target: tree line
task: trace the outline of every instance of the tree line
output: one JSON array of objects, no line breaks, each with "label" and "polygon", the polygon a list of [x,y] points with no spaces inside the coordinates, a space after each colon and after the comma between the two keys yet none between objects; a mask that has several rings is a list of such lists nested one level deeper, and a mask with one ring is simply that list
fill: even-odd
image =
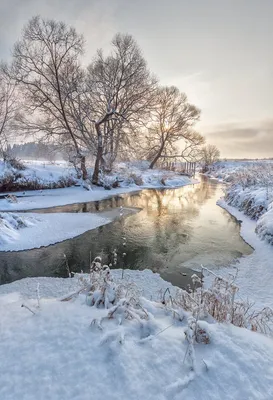
[{"label": "tree line", "polygon": [[107,55],[99,48],[89,65],[85,66],[82,61],[85,45],[84,37],[77,33],[75,29],[62,22],[46,19],[36,16],[27,23],[20,38],[15,44],[12,51],[12,61],[8,63],[2,62],[0,73],[0,143],[2,151],[7,144],[9,134],[24,135],[34,135],[40,139],[50,141],[71,156],[80,169],[83,180],[87,180],[86,155],[94,156],[94,170],[91,183],[99,184],[99,175],[101,170],[111,170],[114,161],[119,157],[146,159],[150,161],[151,169],[161,160],[180,160],[192,161],[200,159],[204,150],[205,138],[193,128],[200,117],[200,110],[188,101],[187,96],[174,86],[161,86],[157,78],[150,71],[141,50],[133,37],[128,34],[116,34],[111,43],[111,51]]}]

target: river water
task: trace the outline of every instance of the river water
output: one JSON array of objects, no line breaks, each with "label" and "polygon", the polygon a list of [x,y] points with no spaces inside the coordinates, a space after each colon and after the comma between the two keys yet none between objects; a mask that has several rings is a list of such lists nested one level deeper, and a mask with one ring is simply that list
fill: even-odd
[{"label": "river water", "polygon": [[38,276],[55,276],[63,277],[68,276],[64,254],[72,272],[88,271],[89,260],[97,255],[102,255],[106,263],[113,262],[113,252],[116,248],[118,256],[117,267],[124,267],[134,269],[141,269],[148,268],[160,273],[163,278],[178,286],[183,287],[190,283],[190,277],[195,269],[200,269],[201,265],[214,269],[229,265],[240,257],[251,253],[252,249],[240,236],[240,226],[230,214],[216,205],[216,201],[222,196],[222,186],[215,181],[202,178],[199,184],[186,186],[181,188],[161,190],[151,189],[123,195],[100,201],[70,205],[37,211],[38,212],[97,212],[109,210],[119,207],[129,207],[140,208],[139,212],[117,220],[110,224],[87,232],[75,238],[47,247],[27,251],[0,253],[0,280],[1,284],[25,277]]}]

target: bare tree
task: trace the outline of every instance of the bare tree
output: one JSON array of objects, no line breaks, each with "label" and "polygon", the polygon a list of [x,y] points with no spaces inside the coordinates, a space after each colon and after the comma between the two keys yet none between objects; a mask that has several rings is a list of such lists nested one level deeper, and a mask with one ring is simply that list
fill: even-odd
[{"label": "bare tree", "polygon": [[15,118],[18,111],[18,104],[15,93],[16,89],[16,84],[12,80],[6,73],[6,68],[3,64],[0,68],[0,149],[3,156],[5,155],[5,150],[7,147],[8,142],[13,130],[13,123]]},{"label": "bare tree", "polygon": [[132,129],[146,117],[149,112],[152,99],[156,85],[156,79],[150,74],[145,61],[137,44],[131,35],[127,35],[117,34],[112,41],[113,50],[109,56],[105,57],[101,50],[97,52],[97,56],[88,69],[87,82],[88,92],[90,95],[90,104],[92,119],[96,133],[96,158],[92,182],[98,185],[99,177],[99,172],[106,154],[110,154],[111,163],[116,156],[121,143],[126,141],[128,132],[128,128]]},{"label": "bare tree", "polygon": [[206,167],[210,165],[219,160],[220,156],[220,152],[218,148],[214,145],[208,144],[202,148],[202,161],[204,162],[205,166]]},{"label": "bare tree", "polygon": [[201,145],[204,144],[204,138],[199,133],[195,132],[192,128],[195,122],[199,119],[200,111],[193,105],[188,103],[186,95],[182,93],[175,86],[163,87],[158,88],[156,98],[156,104],[153,110],[151,122],[148,126],[148,130],[146,136],[146,142],[148,158],[151,160],[150,167],[152,169],[160,158],[170,158],[175,159],[182,158],[188,161],[195,159],[199,150]]},{"label": "bare tree", "polygon": [[21,40],[15,44],[13,52],[13,64],[10,70],[10,74],[20,86],[22,90],[26,107],[26,117],[21,119],[21,128],[23,125],[26,132],[45,134],[51,136],[61,137],[63,141],[67,141],[73,145],[75,152],[81,163],[82,179],[87,179],[87,172],[85,164],[85,157],[82,153],[80,132],[71,112],[71,101],[79,83],[83,78],[83,72],[79,64],[79,58],[83,51],[83,37],[76,32],[74,28],[68,27],[63,23],[52,20],[47,20],[34,16],[24,28]]}]

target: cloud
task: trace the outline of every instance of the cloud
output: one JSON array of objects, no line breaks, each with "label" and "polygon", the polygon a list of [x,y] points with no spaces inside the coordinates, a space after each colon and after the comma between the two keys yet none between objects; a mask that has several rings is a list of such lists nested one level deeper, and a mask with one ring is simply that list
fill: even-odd
[{"label": "cloud", "polygon": [[116,31],[115,13],[117,5],[117,1],[113,0],[109,8],[109,0],[71,0],[67,1],[61,0],[49,0],[45,1],[35,0],[0,0],[0,35],[1,39],[0,46],[0,58],[6,58],[10,56],[10,50],[16,40],[20,38],[20,33],[23,27],[32,16],[40,15],[44,18],[52,18],[63,21],[75,27],[79,33],[84,34],[86,41],[86,57],[90,59],[94,54],[97,48],[104,47],[108,44]]},{"label": "cloud", "polygon": [[220,149],[222,157],[232,158],[236,157],[245,158],[252,158],[273,157],[273,120],[262,120],[264,121],[249,123],[225,124],[217,126],[204,134],[208,143],[215,144]]}]

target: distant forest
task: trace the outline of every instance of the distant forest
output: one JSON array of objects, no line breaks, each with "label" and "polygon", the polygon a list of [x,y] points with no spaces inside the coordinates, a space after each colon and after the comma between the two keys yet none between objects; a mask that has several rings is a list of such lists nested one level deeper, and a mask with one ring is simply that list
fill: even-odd
[{"label": "distant forest", "polygon": [[53,144],[38,143],[32,142],[26,142],[28,143],[20,144],[8,145],[8,153],[17,158],[24,160],[30,159],[45,160],[53,161],[58,160],[67,159],[67,155],[62,152],[59,147]]}]

